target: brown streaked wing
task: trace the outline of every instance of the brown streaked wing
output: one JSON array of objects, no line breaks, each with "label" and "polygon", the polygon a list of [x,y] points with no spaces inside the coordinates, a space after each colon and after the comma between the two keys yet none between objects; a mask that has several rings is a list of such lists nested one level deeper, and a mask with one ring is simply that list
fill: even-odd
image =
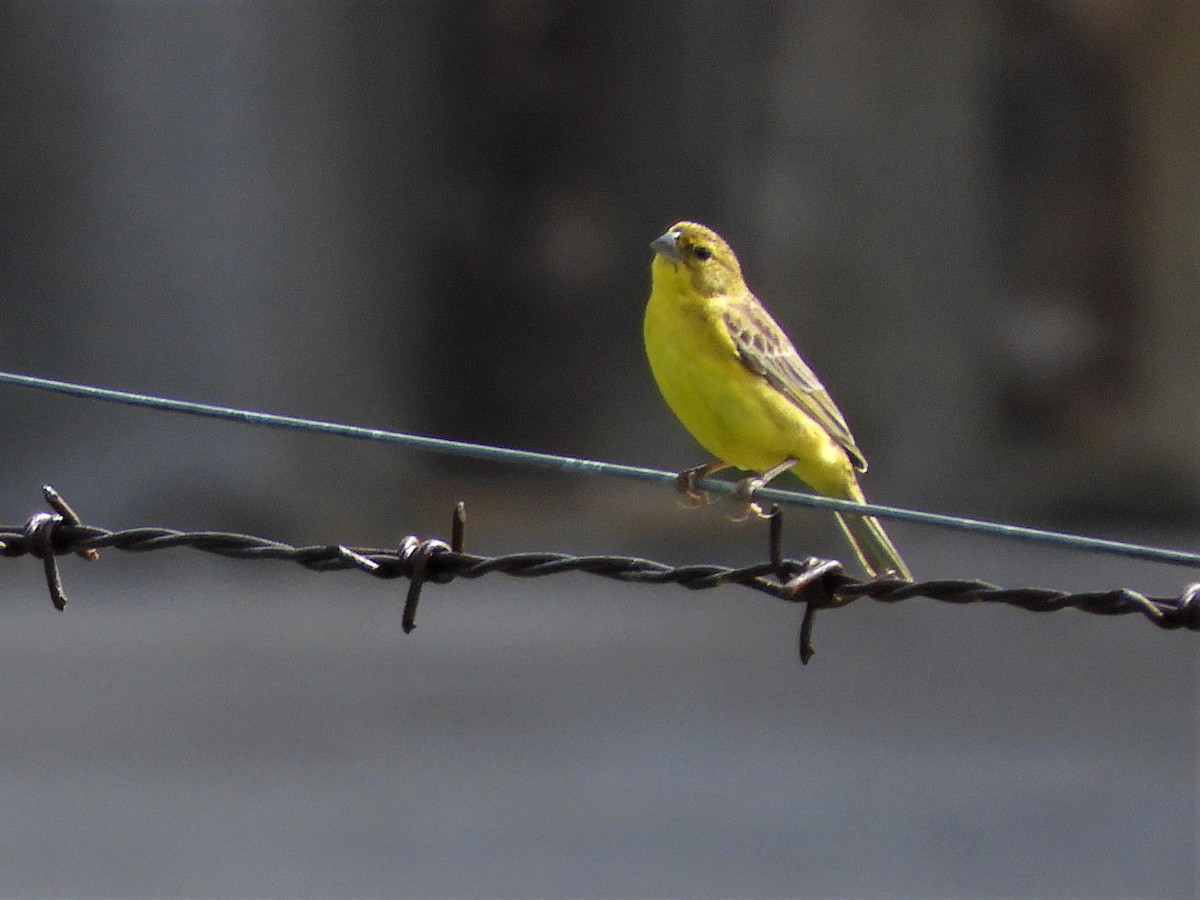
[{"label": "brown streaked wing", "polygon": [[723,315],[723,322],[742,362],[749,370],[762,377],[826,430],[846,451],[856,469],[866,472],[867,462],[856,445],[843,416],[815,374],[800,356],[787,336],[751,294],[741,299],[731,301]]}]

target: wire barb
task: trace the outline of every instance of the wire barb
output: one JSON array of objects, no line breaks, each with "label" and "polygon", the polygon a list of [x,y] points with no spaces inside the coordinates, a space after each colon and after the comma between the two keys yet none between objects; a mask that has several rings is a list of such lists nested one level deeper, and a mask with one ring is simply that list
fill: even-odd
[{"label": "wire barb", "polygon": [[[40,512],[33,515],[26,523],[22,532],[28,544],[28,552],[42,560],[44,573],[53,606],[59,611],[63,611],[68,603],[56,557],[59,551],[57,547],[60,527],[80,527],[81,520],[64,498],[51,485],[42,485],[43,498],[54,509],[54,513]],[[98,560],[98,552],[92,547],[79,546],[71,549],[78,555],[90,561]],[[0,540],[0,553],[12,555],[12,540]]]},{"label": "wire barb", "polygon": [[380,565],[374,561],[344,545],[336,545],[335,549],[338,555],[352,563],[363,571],[372,574],[379,570]]},{"label": "wire barb", "polygon": [[411,633],[416,627],[415,618],[423,585],[427,579],[445,583],[452,579],[452,575],[443,573],[430,576],[428,570],[430,560],[434,555],[449,552],[461,555],[465,539],[465,527],[466,519],[465,502],[460,501],[456,504],[452,517],[451,532],[452,536],[450,545],[438,539],[422,540],[414,536],[407,536],[400,544],[400,557],[411,565],[408,574],[410,583],[402,616],[402,628],[405,634]]},{"label": "wire barb", "polygon": [[[42,560],[44,573],[53,606],[59,611],[63,611],[67,603],[67,599],[57,564],[54,548],[54,532],[63,521],[61,516],[43,512],[35,514],[28,520],[25,530],[31,554]],[[12,544],[6,541],[6,549]]]},{"label": "wire barb", "polygon": [[830,578],[843,573],[843,565],[836,560],[811,557],[804,561],[802,571],[791,573],[782,554],[783,510],[778,504],[773,504],[768,515],[768,552],[771,565],[779,581],[785,585],[792,597],[804,597],[806,606],[798,635],[799,659],[806,666],[816,652],[812,639],[816,609],[839,605],[836,595],[829,590]]},{"label": "wire barb", "polygon": [[456,553],[465,553],[465,537],[466,515],[465,502],[461,501],[456,504],[452,520],[450,549]]},{"label": "wire barb", "polygon": [[[79,517],[68,503],[52,486],[47,484],[42,486],[43,497],[58,515],[63,523],[70,525],[80,525],[81,521]],[[74,551],[81,557],[90,561],[98,560],[99,552],[92,548],[82,548]]]}]

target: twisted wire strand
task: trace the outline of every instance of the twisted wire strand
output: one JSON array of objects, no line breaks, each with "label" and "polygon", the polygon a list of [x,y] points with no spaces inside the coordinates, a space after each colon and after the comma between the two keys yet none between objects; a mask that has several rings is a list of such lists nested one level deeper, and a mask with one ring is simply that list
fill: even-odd
[{"label": "twisted wire strand", "polygon": [[[818,582],[809,584],[796,581],[813,568],[814,560],[786,559],[737,568],[708,564],[673,566],[659,561],[624,555],[578,556],[554,552],[524,552],[491,557],[463,552],[441,541],[407,538],[396,548],[351,548],[337,544],[300,546],[246,534],[212,531],[185,532],[161,527],[137,527],[117,531],[63,521],[61,517],[38,514],[24,527],[0,526],[0,557],[60,555],[112,549],[136,553],[182,547],[237,559],[271,559],[288,561],[317,572],[357,570],[382,579],[408,578],[418,592],[424,581],[447,582],[457,578],[475,579],[497,573],[526,578],[578,572],[629,583],[674,584],[695,590],[734,585],[751,589],[784,601],[808,604],[810,608],[837,608],[861,598],[890,603],[921,597],[947,603],[1000,603],[1033,612],[1050,612],[1069,608],[1098,615],[1140,614],[1160,628],[1200,631],[1200,585],[1191,585],[1177,597],[1151,597],[1130,589],[1077,593],[1041,588],[1005,588],[978,580],[936,580],[912,583],[896,580],[861,581],[835,569],[823,574]],[[414,577],[416,560],[424,558],[422,578]]]}]

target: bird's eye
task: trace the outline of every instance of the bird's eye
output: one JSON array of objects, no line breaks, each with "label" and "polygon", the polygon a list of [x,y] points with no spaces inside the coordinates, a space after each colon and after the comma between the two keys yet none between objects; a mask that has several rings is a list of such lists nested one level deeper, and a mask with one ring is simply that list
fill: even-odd
[{"label": "bird's eye", "polygon": [[698,259],[702,261],[706,261],[712,258],[713,254],[711,248],[701,245],[693,248],[692,253]]}]

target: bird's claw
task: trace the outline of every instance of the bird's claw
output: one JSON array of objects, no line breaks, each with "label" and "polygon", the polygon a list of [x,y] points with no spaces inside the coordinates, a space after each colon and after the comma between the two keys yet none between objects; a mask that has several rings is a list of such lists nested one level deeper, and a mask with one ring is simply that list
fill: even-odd
[{"label": "bird's claw", "polygon": [[681,505],[690,508],[696,508],[710,504],[713,499],[711,493],[698,487],[696,483],[698,479],[705,476],[704,466],[685,470],[679,473],[675,481],[675,488],[681,495]]},{"label": "bird's claw", "polygon": [[745,505],[740,515],[730,517],[732,521],[739,522],[745,521],[751,517],[766,519],[771,517],[755,499],[756,492],[765,485],[764,478],[756,476],[750,476],[737,482],[732,495],[736,501]]}]

